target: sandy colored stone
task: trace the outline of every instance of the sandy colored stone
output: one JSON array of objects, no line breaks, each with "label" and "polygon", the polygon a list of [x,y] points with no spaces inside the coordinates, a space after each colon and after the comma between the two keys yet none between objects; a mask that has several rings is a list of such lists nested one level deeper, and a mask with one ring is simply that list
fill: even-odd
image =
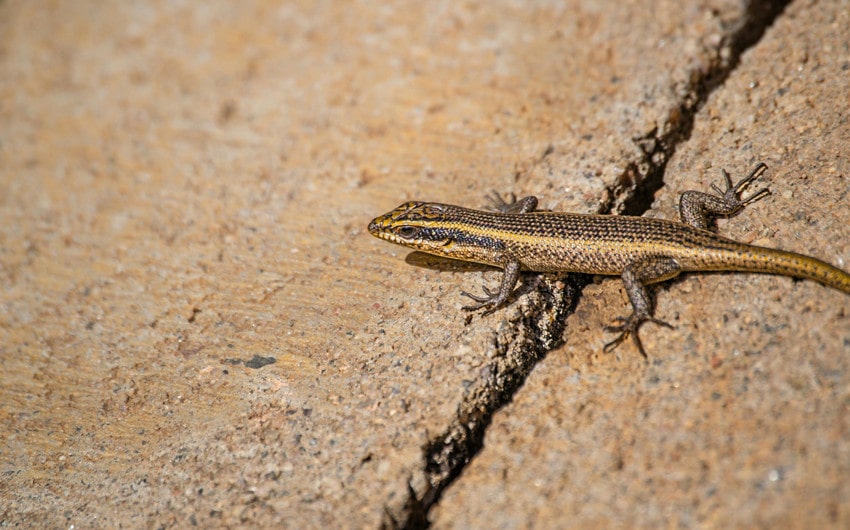
[{"label": "sandy colored stone", "polygon": [[[429,469],[425,449],[456,426],[466,427],[478,396],[511,375],[527,347],[543,351],[539,332],[570,302],[555,279],[542,280],[548,293],[527,292],[510,307],[487,317],[462,314],[459,290],[498,282],[498,274],[420,266],[405,251],[369,237],[364,228],[371,218],[412,197],[477,205],[489,189],[539,194],[544,206],[589,212],[629,207],[630,193],[665,162],[702,78],[728,65],[731,35],[757,14],[734,2],[581,2],[561,4],[326,4],[263,2],[190,4],[7,1],[0,4],[0,512],[2,525],[33,527],[368,527],[405,521],[441,474]],[[550,378],[540,366],[518,400],[546,427],[490,428],[516,437],[510,453],[535,470],[543,453],[551,468],[574,480],[545,434],[576,441],[590,462],[612,476],[626,468],[633,482],[608,483],[579,465],[586,496],[576,504],[609,516],[613,505],[597,501],[653,475],[627,464],[655,395],[675,414],[680,400],[715,394],[709,385],[676,386],[685,371],[653,375],[625,348],[615,357],[599,357],[600,327],[624,298],[612,283],[587,288],[569,325],[568,346],[549,356],[547,364],[571,368],[566,379]],[[771,420],[789,410],[825,422],[841,403],[842,357],[825,346],[796,376],[772,377],[783,342],[771,342],[744,299],[731,326],[718,314],[700,328],[688,327],[690,303],[677,296],[661,296],[659,312],[679,315],[676,332],[647,333],[647,347],[662,359],[702,364],[713,343],[728,326],[752,337],[759,355],[717,356],[728,378],[716,399],[733,409],[732,388],[779,387],[762,393],[773,414],[753,405],[743,417],[700,416],[687,425],[744,433],[745,446],[771,460],[774,448],[759,445],[763,431],[800,428],[798,419]],[[787,293],[767,295],[777,305],[764,319],[790,339],[807,332],[827,346],[847,329],[841,297],[818,298],[809,285],[760,278],[774,289],[792,284],[807,320],[788,310]],[[492,492],[538,492],[525,506],[546,506],[565,483],[508,472],[490,476]],[[491,441],[433,515],[438,525],[465,521],[452,507],[458,492],[480,495],[464,484],[501,446]],[[785,141],[828,126],[806,117],[810,103],[794,93],[784,101]],[[791,480],[797,467],[751,460],[749,470],[767,486]],[[555,394],[565,380],[589,386],[590,393],[619,388],[621,402]],[[763,63],[804,65],[825,53],[812,42],[809,52],[787,59],[778,45]],[[692,441],[679,416],[662,419],[682,447],[671,459],[688,457]],[[816,465],[841,443],[840,439],[797,447]],[[765,216],[786,232],[755,232],[784,244],[800,222]],[[607,431],[578,430],[557,411],[578,414],[578,421]],[[816,152],[800,151],[800,167],[822,167]],[[799,204],[798,193],[827,189],[801,186],[787,194],[786,204]],[[623,494],[613,507],[626,512],[638,497]],[[834,401],[796,398],[826,388]],[[691,354],[681,355],[682,333],[693,333]],[[468,509],[472,527],[486,524],[485,514]],[[746,287],[752,280],[722,277],[713,280]],[[726,457],[740,446],[729,442],[714,453]],[[688,469],[677,469],[681,484],[694,480]],[[833,34],[841,37],[841,14],[834,14]],[[703,278],[670,288],[699,289]],[[536,431],[537,445],[514,433]],[[549,381],[546,393],[532,388],[540,380]],[[724,124],[740,132],[747,120]],[[840,37],[830,52],[840,58]],[[668,446],[646,444],[651,454]]]},{"label": "sandy colored stone", "polygon": [[[658,289],[657,316],[676,325],[674,331],[647,324],[641,334],[650,359],[646,364],[629,343],[607,356],[600,349],[609,336],[601,328],[630,308],[620,283],[610,280],[585,288],[575,313],[568,318],[566,344],[538,364],[513,402],[494,417],[482,451],[446,493],[432,513],[435,528],[626,527],[845,528],[850,522],[848,402],[850,379],[850,296],[810,282],[771,276],[729,274],[690,275]],[[720,183],[720,167],[740,177],[760,160],[771,168],[751,192],[768,185],[774,194],[720,225],[721,232],[739,240],[812,254],[847,270],[850,262],[850,214],[846,208],[849,186],[846,156],[850,135],[845,123],[850,109],[847,93],[849,18],[845,3],[791,4],[699,111],[692,132],[671,160],[651,214],[675,218],[678,194],[685,189],[707,189],[711,183]]]}]

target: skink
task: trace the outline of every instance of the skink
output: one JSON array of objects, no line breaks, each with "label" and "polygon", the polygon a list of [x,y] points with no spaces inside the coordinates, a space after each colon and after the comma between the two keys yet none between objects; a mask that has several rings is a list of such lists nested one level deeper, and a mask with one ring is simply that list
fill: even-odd
[{"label": "skink", "polygon": [[444,257],[496,266],[505,270],[497,293],[484,288],[484,297],[461,292],[474,301],[466,310],[493,310],[505,303],[515,286],[522,270],[544,272],[572,272],[621,276],[633,309],[631,316],[618,318],[619,324],[606,329],[620,334],[605,346],[606,351],[614,348],[631,335],[639,351],[646,355],[637,333],[641,323],[648,321],[670,327],[667,323],[652,316],[652,304],[645,285],[668,280],[686,271],[733,271],[776,274],[809,279],[850,294],[850,274],[818,259],[796,253],[745,244],[721,236],[710,230],[714,218],[734,216],[747,205],[769,194],[766,188],[742,200],[740,193],[765,171],[766,165],[760,162],[749,175],[733,186],[727,171],[722,171],[726,185],[725,191],[713,186],[716,194],[688,191],[680,196],[680,222],[662,219],[628,216],[597,215],[536,211],[537,199],[532,196],[506,202],[497,195],[491,196],[493,211],[482,211],[444,204],[423,202],[408,202],[372,221],[368,230],[376,237],[414,249]]}]

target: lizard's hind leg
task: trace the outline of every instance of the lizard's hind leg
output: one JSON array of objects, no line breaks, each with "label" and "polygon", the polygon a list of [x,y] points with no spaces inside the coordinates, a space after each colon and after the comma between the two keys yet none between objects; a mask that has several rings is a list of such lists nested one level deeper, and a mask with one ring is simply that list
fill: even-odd
[{"label": "lizard's hind leg", "polygon": [[679,205],[681,221],[692,226],[705,230],[710,230],[714,219],[718,217],[731,217],[740,212],[745,206],[770,194],[770,190],[765,187],[746,199],[741,199],[740,194],[756,179],[763,174],[767,168],[766,164],[760,162],[754,168],[749,175],[734,185],[729,175],[725,170],[721,170],[726,184],[726,189],[722,190],[715,185],[711,186],[716,194],[689,190],[681,193]]}]

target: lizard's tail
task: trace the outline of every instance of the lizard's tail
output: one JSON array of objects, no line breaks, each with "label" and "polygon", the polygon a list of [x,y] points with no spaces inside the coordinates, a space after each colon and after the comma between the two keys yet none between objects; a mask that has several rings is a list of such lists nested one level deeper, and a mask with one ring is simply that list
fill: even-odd
[{"label": "lizard's tail", "polygon": [[821,260],[808,256],[787,251],[760,247],[751,247],[747,251],[741,252],[738,256],[745,264],[743,269],[747,271],[784,275],[812,280],[843,292],[850,294],[850,274]]}]

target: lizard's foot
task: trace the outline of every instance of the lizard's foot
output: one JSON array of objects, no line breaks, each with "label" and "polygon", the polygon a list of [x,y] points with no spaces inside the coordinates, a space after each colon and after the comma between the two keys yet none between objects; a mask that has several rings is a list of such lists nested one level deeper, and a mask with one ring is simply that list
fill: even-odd
[{"label": "lizard's foot", "polygon": [[768,167],[763,163],[758,163],[748,175],[734,185],[727,171],[721,169],[725,185],[725,190],[714,184],[710,185],[714,193],[706,193],[690,190],[681,194],[679,199],[680,215],[681,221],[691,226],[705,230],[715,230],[713,219],[731,217],[737,214],[746,206],[770,194],[769,189],[765,188],[760,190],[746,198],[741,198],[741,194],[751,183],[762,175]]},{"label": "lizard's foot", "polygon": [[738,211],[747,205],[760,199],[770,194],[770,190],[767,188],[762,189],[746,199],[742,199],[740,195],[745,189],[767,169],[766,164],[759,162],[753,169],[749,175],[741,180],[737,184],[733,184],[730,176],[726,170],[720,169],[724,178],[726,189],[722,190],[717,186],[712,184],[711,188],[722,198],[730,210]]},{"label": "lizard's foot", "polygon": [[618,332],[621,334],[603,347],[606,353],[612,351],[630,336],[643,357],[648,358],[643,347],[638,334],[639,327],[645,322],[650,322],[673,329],[672,325],[664,321],[645,315],[640,315],[634,312],[628,317],[617,317],[616,320],[621,324],[613,326],[607,326],[603,329],[607,332]]},{"label": "lizard's foot", "polygon": [[472,305],[462,307],[463,310],[470,311],[474,311],[479,309],[486,308],[485,314],[489,313],[496,309],[499,293],[493,293],[485,286],[483,286],[484,296],[475,295],[462,290],[460,294],[471,299],[476,303]]}]

